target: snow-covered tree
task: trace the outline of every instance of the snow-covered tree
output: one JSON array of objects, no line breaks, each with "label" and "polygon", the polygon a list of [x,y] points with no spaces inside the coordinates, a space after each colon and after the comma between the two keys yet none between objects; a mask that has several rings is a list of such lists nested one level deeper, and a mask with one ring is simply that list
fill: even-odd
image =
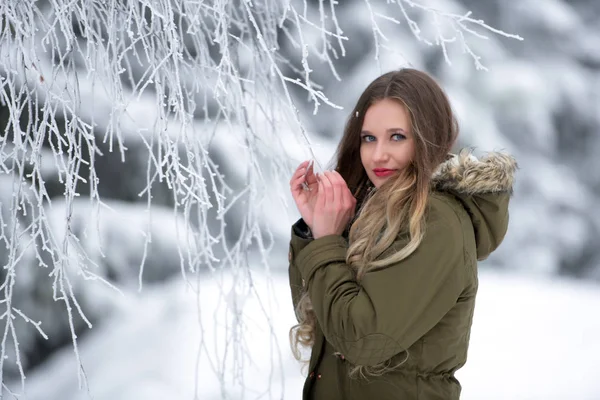
[{"label": "snow-covered tree", "polygon": [[[370,28],[374,47],[373,62],[379,64],[392,54],[403,56],[403,44],[390,40],[396,30],[410,30],[415,42],[440,54],[448,65],[457,59],[471,63],[473,71],[487,69],[473,44],[487,39],[489,34],[518,39],[447,3],[404,0],[368,0],[343,3],[333,0],[184,0],[130,1],[4,0],[0,6],[0,258],[2,341],[0,359],[0,381],[21,380],[21,388],[3,386],[7,391],[24,390],[25,372],[58,347],[70,342],[79,361],[77,339],[105,315],[121,291],[181,273],[195,291],[206,278],[222,281],[222,296],[229,306],[223,320],[229,336],[214,371],[224,386],[244,368],[244,298],[258,296],[253,285],[251,263],[269,268],[286,260],[270,257],[278,238],[270,229],[277,201],[285,202],[288,176],[300,158],[316,158],[308,117],[341,107],[323,91],[323,82],[342,79],[349,39],[338,14],[353,12],[352,23]],[[85,383],[85,365],[78,361],[80,380]]]}]

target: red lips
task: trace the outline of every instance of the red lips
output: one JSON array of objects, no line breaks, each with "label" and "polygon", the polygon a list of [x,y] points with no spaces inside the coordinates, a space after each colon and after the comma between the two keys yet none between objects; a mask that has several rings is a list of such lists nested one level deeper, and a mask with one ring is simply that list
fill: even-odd
[{"label": "red lips", "polygon": [[397,170],[381,168],[377,168],[372,171],[374,172],[376,176],[381,177],[386,177],[391,175],[395,173],[396,171]]}]

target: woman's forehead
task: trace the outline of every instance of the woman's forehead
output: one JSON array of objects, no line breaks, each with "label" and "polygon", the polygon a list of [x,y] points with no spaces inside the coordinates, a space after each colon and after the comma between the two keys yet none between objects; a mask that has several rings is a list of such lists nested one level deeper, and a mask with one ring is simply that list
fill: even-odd
[{"label": "woman's forehead", "polygon": [[385,132],[395,129],[400,129],[408,132],[410,129],[410,117],[405,107],[398,101],[388,99],[384,99],[372,105],[367,109],[363,123],[363,130]]}]

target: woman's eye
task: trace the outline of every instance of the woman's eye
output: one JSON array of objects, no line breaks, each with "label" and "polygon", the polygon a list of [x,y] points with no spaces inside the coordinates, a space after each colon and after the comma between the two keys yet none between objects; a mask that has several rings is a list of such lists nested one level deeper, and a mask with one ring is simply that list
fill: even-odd
[{"label": "woman's eye", "polygon": [[394,134],[393,134],[391,138],[395,141],[401,141],[407,138],[406,137],[406,136],[402,134],[398,133]]},{"label": "woman's eye", "polygon": [[371,142],[375,140],[375,137],[371,135],[363,135],[362,138],[363,141],[366,142]]}]

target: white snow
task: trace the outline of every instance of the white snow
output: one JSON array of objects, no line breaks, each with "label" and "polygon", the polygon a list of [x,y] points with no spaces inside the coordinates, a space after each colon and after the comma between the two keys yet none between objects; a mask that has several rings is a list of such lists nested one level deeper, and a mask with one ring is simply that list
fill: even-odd
[{"label": "white snow", "polygon": [[[593,311],[600,309],[600,292],[597,286],[566,280],[503,274],[485,269],[480,273],[480,288],[467,365],[456,374],[463,386],[462,399],[561,400],[567,399],[592,400],[600,398],[600,383],[596,380],[600,366],[600,320]],[[227,283],[217,284],[218,279],[201,276],[202,286],[198,299],[202,305],[203,337],[198,324],[196,296],[180,278],[160,286],[146,286],[141,294],[129,292],[115,314],[80,340],[80,352],[88,379],[90,392],[95,400],[220,399],[222,389],[209,360],[222,360],[228,335],[223,326],[232,305],[219,302],[219,291],[227,287]],[[245,394],[232,378],[234,372],[231,354],[227,357],[225,390],[231,399],[283,398],[300,399],[304,379],[299,365],[290,354],[287,338],[289,328],[294,322],[286,274],[273,276],[271,290],[267,286],[268,280],[256,271],[253,278],[265,308],[272,308],[274,336],[255,296],[240,295],[245,322],[245,344],[251,359],[243,359]],[[27,378],[27,400],[88,400],[86,391],[77,389],[76,367],[72,350],[68,348],[61,351]],[[210,351],[202,353],[196,374],[196,355],[202,337]],[[198,379],[197,397],[194,397],[196,375]],[[275,336],[279,344],[279,351],[272,340]]]}]

